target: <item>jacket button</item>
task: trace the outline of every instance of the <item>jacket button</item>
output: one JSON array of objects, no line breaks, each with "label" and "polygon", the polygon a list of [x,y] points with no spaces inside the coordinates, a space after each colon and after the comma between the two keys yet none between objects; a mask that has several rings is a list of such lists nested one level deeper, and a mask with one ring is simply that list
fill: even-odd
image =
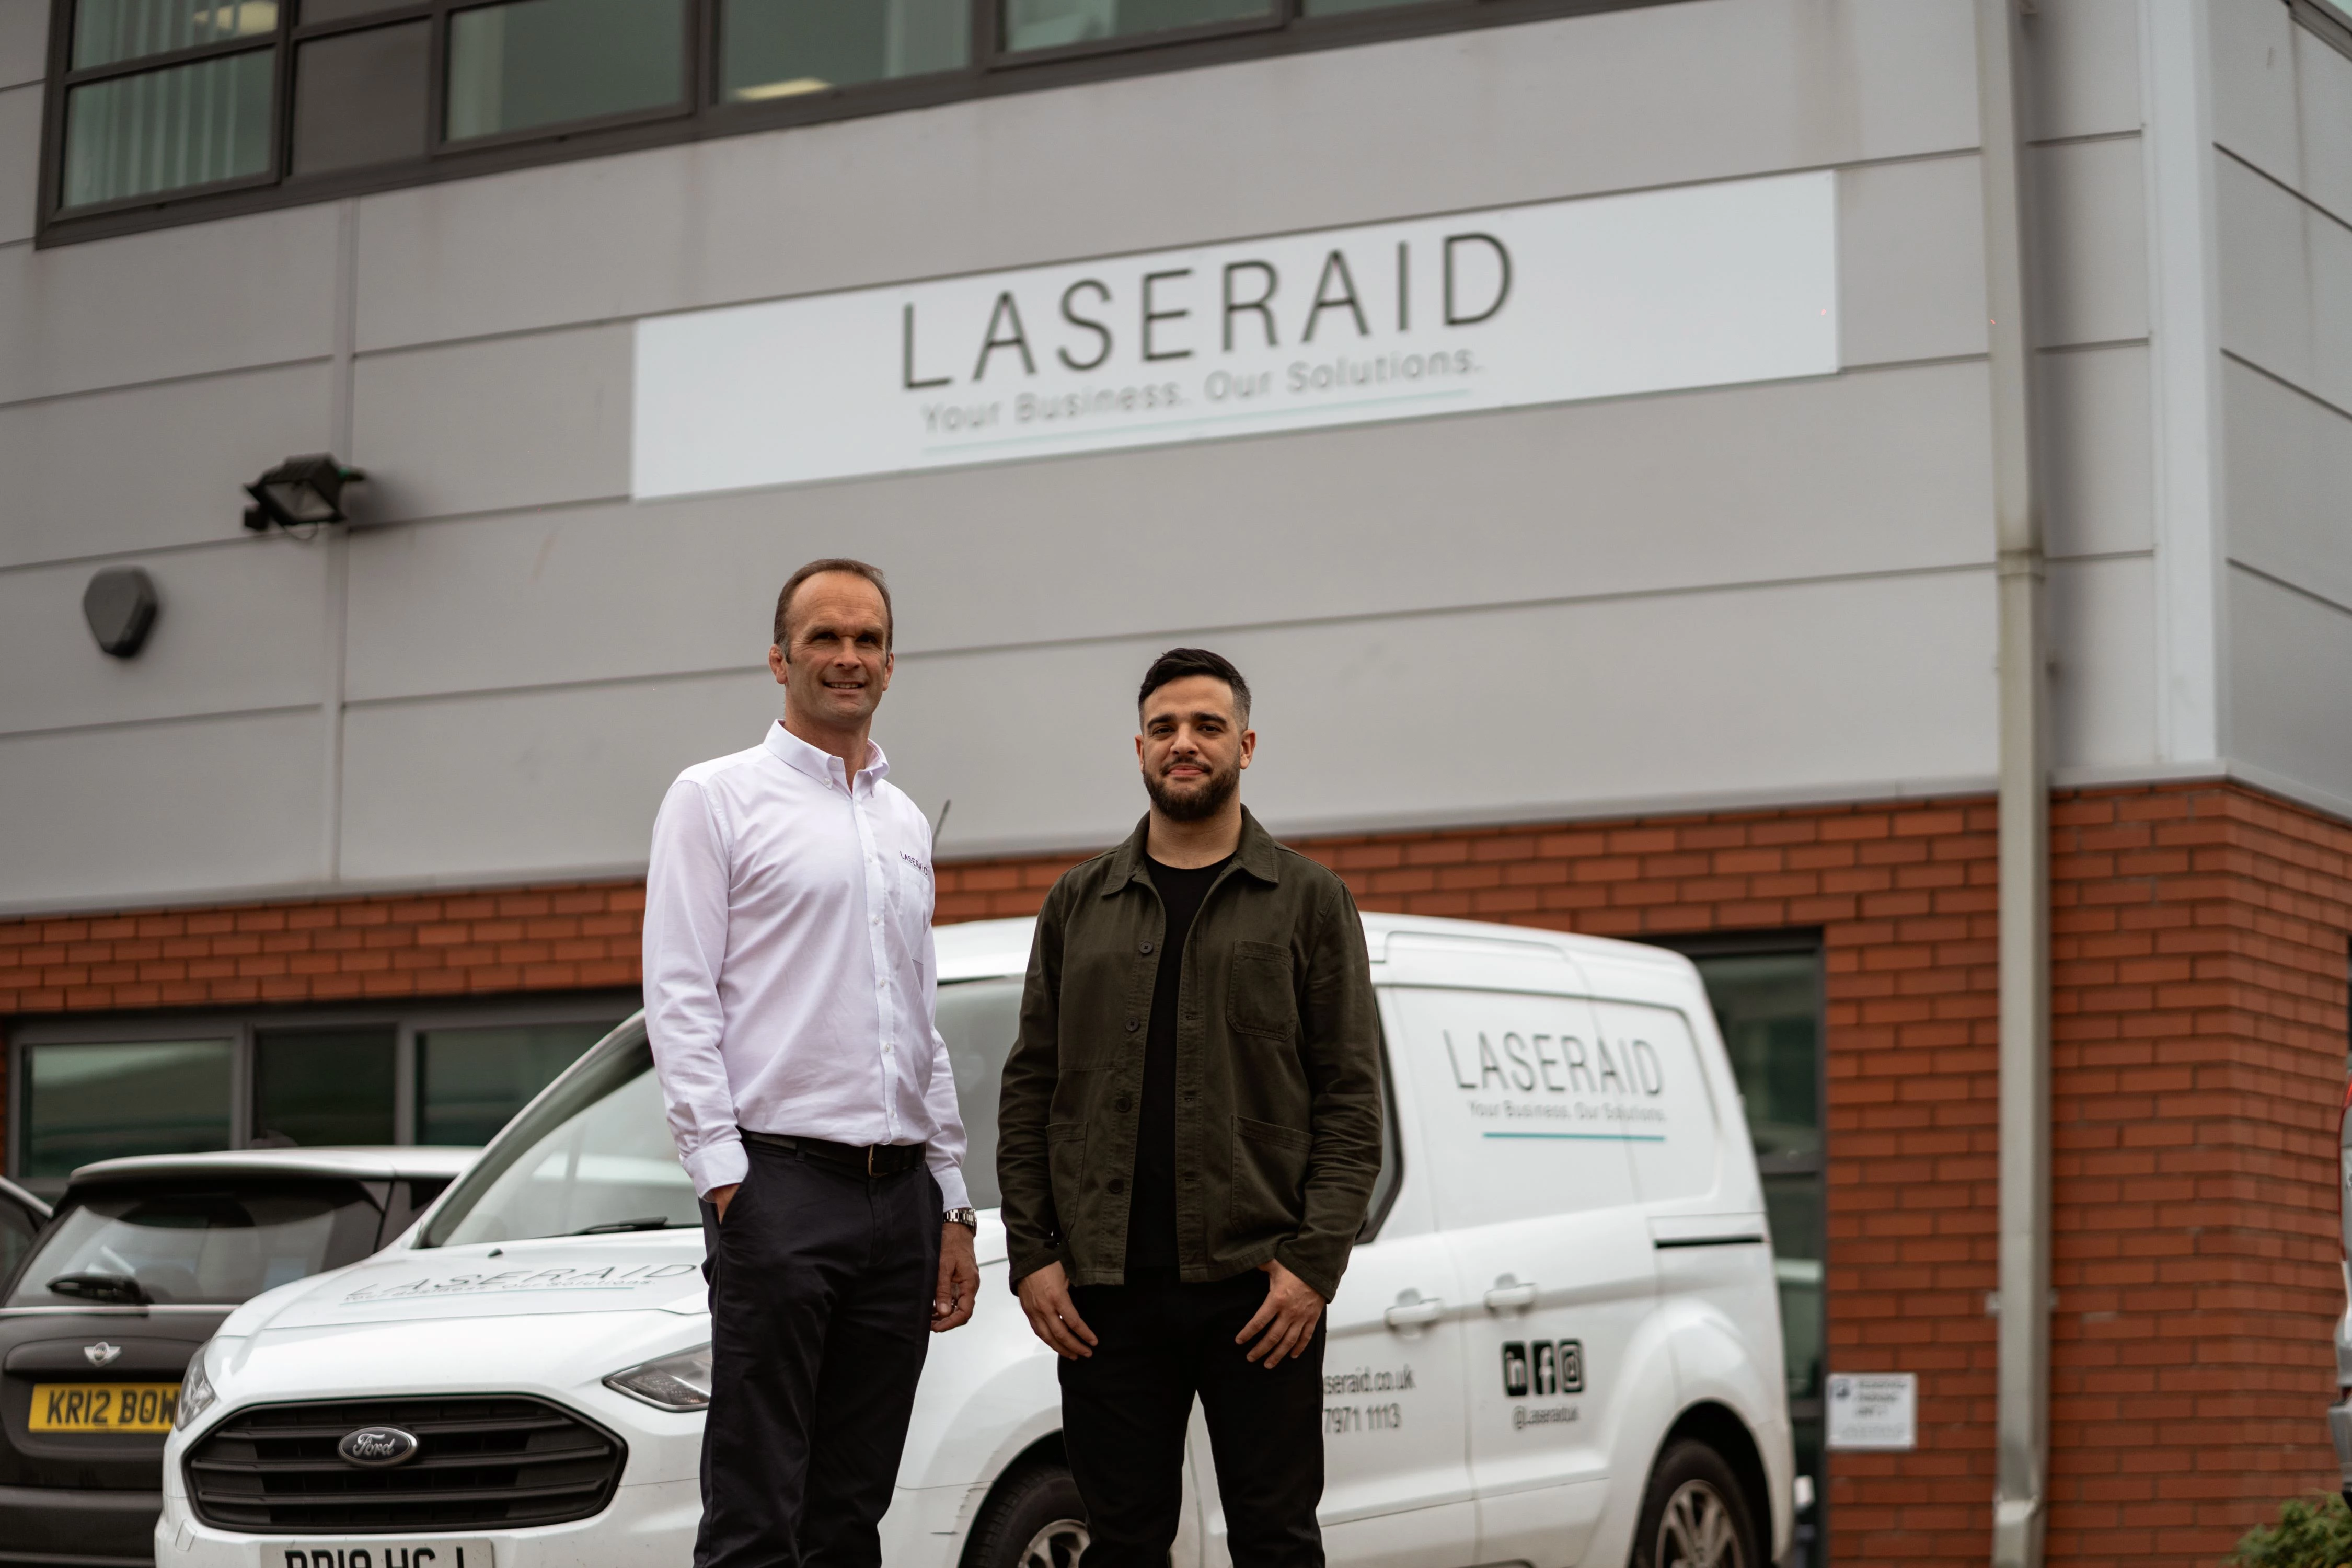
[{"label": "jacket button", "polygon": [[1125,1026],[1126,1032],[1131,1034],[1137,1032],[1139,1026],[1137,1020],[1131,1018],[1126,1021]]},{"label": "jacket button", "polygon": [[1139,952],[1144,955],[1150,955],[1153,951],[1153,943],[1148,941],[1140,943]]},{"label": "jacket button", "polygon": [[1115,1109],[1120,1112],[1128,1112],[1131,1108],[1131,1101],[1129,1097],[1121,1096],[1115,1101]]},{"label": "jacket button", "polygon": [[1114,1194],[1121,1194],[1125,1188],[1125,1184],[1122,1178],[1112,1177],[1107,1184],[1108,1191]]}]

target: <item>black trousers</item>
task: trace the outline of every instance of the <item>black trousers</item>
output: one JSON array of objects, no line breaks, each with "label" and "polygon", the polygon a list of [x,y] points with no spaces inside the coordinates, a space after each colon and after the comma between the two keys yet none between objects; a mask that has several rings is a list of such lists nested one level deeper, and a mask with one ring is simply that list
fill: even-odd
[{"label": "black trousers", "polygon": [[818,1159],[747,1142],[750,1168],[721,1224],[705,1204],[712,1305],[713,1384],[702,1452],[703,1517],[694,1552],[695,1568],[878,1568],[877,1522],[889,1504],[929,1333],[939,1261],[942,1206],[939,1187],[924,1167],[876,1180]]},{"label": "black trousers", "polygon": [[1317,1511],[1324,1484],[1321,1390],[1325,1325],[1319,1321],[1306,1352],[1272,1369],[1248,1363],[1234,1337],[1264,1301],[1269,1282],[1265,1273],[1254,1270],[1224,1281],[1188,1286],[1169,1276],[1074,1289],[1073,1304],[1098,1341],[1090,1359],[1059,1362],[1066,1452],[1087,1513],[1090,1540],[1084,1568],[1166,1568],[1181,1513],[1182,1457],[1192,1405],[1197,1394],[1204,1410],[1234,1568],[1321,1568],[1324,1559]]}]

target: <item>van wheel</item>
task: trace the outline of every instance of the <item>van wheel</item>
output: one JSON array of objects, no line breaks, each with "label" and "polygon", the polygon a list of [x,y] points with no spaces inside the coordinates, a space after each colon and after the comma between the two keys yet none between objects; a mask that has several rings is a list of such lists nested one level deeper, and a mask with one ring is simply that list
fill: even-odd
[{"label": "van wheel", "polygon": [[1086,1513],[1074,1479],[1065,1466],[1045,1462],[1025,1467],[1002,1482],[982,1510],[964,1561],[964,1568],[1074,1568],[1089,1542]]},{"label": "van wheel", "polygon": [[1763,1568],[1746,1500],[1730,1468],[1715,1450],[1699,1441],[1680,1441],[1668,1448],[1654,1469],[1645,1492],[1635,1539],[1633,1568]]}]

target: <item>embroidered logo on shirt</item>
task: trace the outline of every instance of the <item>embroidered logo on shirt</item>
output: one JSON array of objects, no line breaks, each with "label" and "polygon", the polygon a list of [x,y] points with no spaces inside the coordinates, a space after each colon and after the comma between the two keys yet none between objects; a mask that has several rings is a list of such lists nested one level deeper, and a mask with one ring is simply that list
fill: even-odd
[{"label": "embroidered logo on shirt", "polygon": [[932,868],[929,863],[904,850],[898,851],[899,858],[927,878],[932,877]]}]

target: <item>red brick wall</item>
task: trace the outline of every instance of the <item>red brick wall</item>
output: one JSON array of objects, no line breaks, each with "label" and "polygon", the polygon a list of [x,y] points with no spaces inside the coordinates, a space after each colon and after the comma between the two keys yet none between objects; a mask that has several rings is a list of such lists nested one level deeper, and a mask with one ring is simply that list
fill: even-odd
[{"label": "red brick wall", "polygon": [[496,891],[293,901],[209,909],[0,921],[0,1016],[596,988],[636,984],[644,884],[632,881]]},{"label": "red brick wall", "polygon": [[[2210,1563],[2283,1496],[2335,1483],[2320,1411],[2334,1391],[2329,1331],[2341,1301],[2335,1237],[2335,1123],[2344,1078],[2347,931],[2352,929],[2352,828],[2231,785],[2193,785],[2069,794],[2053,805],[2055,1266],[2053,1562]],[[1981,1563],[1989,1542],[1994,1352],[1984,1294],[1995,1288],[1995,846],[1990,802],[1970,799],[1518,828],[1363,836],[1300,845],[1346,877],[1364,907],[1512,921],[1618,936],[1818,925],[1827,958],[1831,1181],[1830,1335],[1836,1371],[1910,1370],[1922,1378],[1919,1451],[1834,1457],[1834,1553],[1841,1563]],[[618,883],[496,893],[337,900],[0,924],[0,1014],[584,987],[633,983],[642,889]],[[941,920],[1030,913],[1073,855],[940,866]]]}]

